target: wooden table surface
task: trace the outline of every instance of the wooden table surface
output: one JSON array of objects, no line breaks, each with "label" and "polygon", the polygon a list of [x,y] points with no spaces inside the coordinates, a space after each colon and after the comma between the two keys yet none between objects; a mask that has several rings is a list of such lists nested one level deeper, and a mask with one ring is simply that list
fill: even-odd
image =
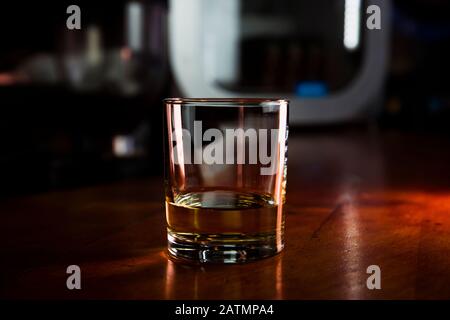
[{"label": "wooden table surface", "polygon": [[[297,132],[290,135],[289,146],[288,189],[286,211],[286,248],[280,255],[256,262],[240,265],[189,265],[176,263],[167,259],[162,187],[162,179],[158,178],[6,199],[0,201],[0,271],[0,298],[129,299],[362,299],[370,298],[405,299],[450,298],[450,138],[405,133],[380,131],[376,128],[318,132]],[[66,268],[70,265],[80,265],[82,290],[67,290],[66,285]],[[368,265],[378,265],[381,269],[381,290],[369,290],[366,286]]]}]

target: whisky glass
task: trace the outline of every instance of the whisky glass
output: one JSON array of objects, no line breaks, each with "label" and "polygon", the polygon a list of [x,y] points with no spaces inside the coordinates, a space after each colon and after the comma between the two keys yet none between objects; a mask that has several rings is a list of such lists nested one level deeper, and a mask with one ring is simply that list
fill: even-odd
[{"label": "whisky glass", "polygon": [[275,255],[284,248],[284,212],[287,166],[288,101],[281,99],[193,99],[171,98],[164,100],[165,112],[165,204],[169,255],[176,260],[194,261],[204,263],[241,263]]}]

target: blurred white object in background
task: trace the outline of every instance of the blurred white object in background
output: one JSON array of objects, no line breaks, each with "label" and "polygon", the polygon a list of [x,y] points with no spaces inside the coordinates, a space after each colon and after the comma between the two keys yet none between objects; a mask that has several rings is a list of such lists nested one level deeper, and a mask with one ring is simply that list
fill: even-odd
[{"label": "blurred white object in background", "polygon": [[[281,97],[290,100],[290,123],[294,125],[338,123],[361,118],[369,118],[380,108],[388,59],[391,0],[367,0],[364,5],[378,5],[381,10],[382,30],[369,30],[365,28],[366,9],[359,0],[348,0],[344,3],[332,2],[335,7],[328,9],[341,8],[330,13],[338,15],[335,21],[341,21],[340,29],[333,29],[318,40],[326,42],[334,38],[332,44],[339,42],[342,50],[349,53],[358,51],[362,62],[354,76],[344,87],[329,94],[323,94],[324,89],[315,87],[311,90],[321,95],[320,97],[303,96],[294,90],[274,92],[246,90],[222,85],[223,83],[232,82],[239,76],[238,68],[240,54],[239,42],[244,37],[267,37],[270,48],[274,37],[282,38],[284,33],[292,32],[293,26],[287,22],[279,24],[280,19],[270,14],[258,19],[258,11],[262,2],[267,3],[271,1],[253,2],[256,14],[242,14],[241,9],[243,5],[249,3],[236,0],[221,1],[213,0],[169,0],[169,56],[175,80],[185,97]],[[311,36],[318,37],[318,30],[313,29],[325,21],[317,20],[316,24],[302,30],[297,30],[304,39],[308,39],[308,31]],[[289,12],[291,17],[297,15],[293,22],[301,21],[302,17],[311,19],[311,13],[305,11]],[[286,59],[278,54],[274,58],[278,60]],[[313,7],[316,3],[309,2],[304,5]],[[287,73],[272,77],[288,77]],[[278,6],[277,1],[272,1],[271,6]],[[294,45],[292,52],[299,52]],[[330,3],[321,1],[324,6]],[[341,56],[330,59],[339,60]],[[342,61],[333,61],[339,65]]]}]

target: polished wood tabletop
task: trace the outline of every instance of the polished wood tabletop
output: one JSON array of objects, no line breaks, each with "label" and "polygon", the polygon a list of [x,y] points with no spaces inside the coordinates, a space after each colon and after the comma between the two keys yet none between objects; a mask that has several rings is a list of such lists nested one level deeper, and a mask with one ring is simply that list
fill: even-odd
[{"label": "polished wood tabletop", "polygon": [[[302,130],[292,133],[289,139],[288,184],[286,211],[286,248],[277,256],[241,265],[192,265],[175,262],[167,258],[162,177],[4,199],[0,201],[0,298],[15,299],[327,299],[413,299],[450,298],[450,139],[433,135],[388,131],[370,127],[321,131]],[[66,284],[68,265],[78,265],[81,269],[81,290],[67,290]],[[368,277],[367,268],[372,265],[380,266],[381,273],[381,289],[368,290],[366,283]]]}]

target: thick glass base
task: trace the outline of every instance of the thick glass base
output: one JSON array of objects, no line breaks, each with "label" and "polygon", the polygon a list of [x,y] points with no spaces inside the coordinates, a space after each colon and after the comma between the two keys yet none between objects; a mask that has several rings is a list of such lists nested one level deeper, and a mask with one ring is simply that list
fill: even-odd
[{"label": "thick glass base", "polygon": [[174,259],[203,263],[228,263],[226,264],[243,263],[266,258],[277,254],[284,248],[284,242],[282,236],[277,237],[275,233],[266,234],[249,235],[237,234],[198,234],[174,232],[168,229],[168,252]]}]

